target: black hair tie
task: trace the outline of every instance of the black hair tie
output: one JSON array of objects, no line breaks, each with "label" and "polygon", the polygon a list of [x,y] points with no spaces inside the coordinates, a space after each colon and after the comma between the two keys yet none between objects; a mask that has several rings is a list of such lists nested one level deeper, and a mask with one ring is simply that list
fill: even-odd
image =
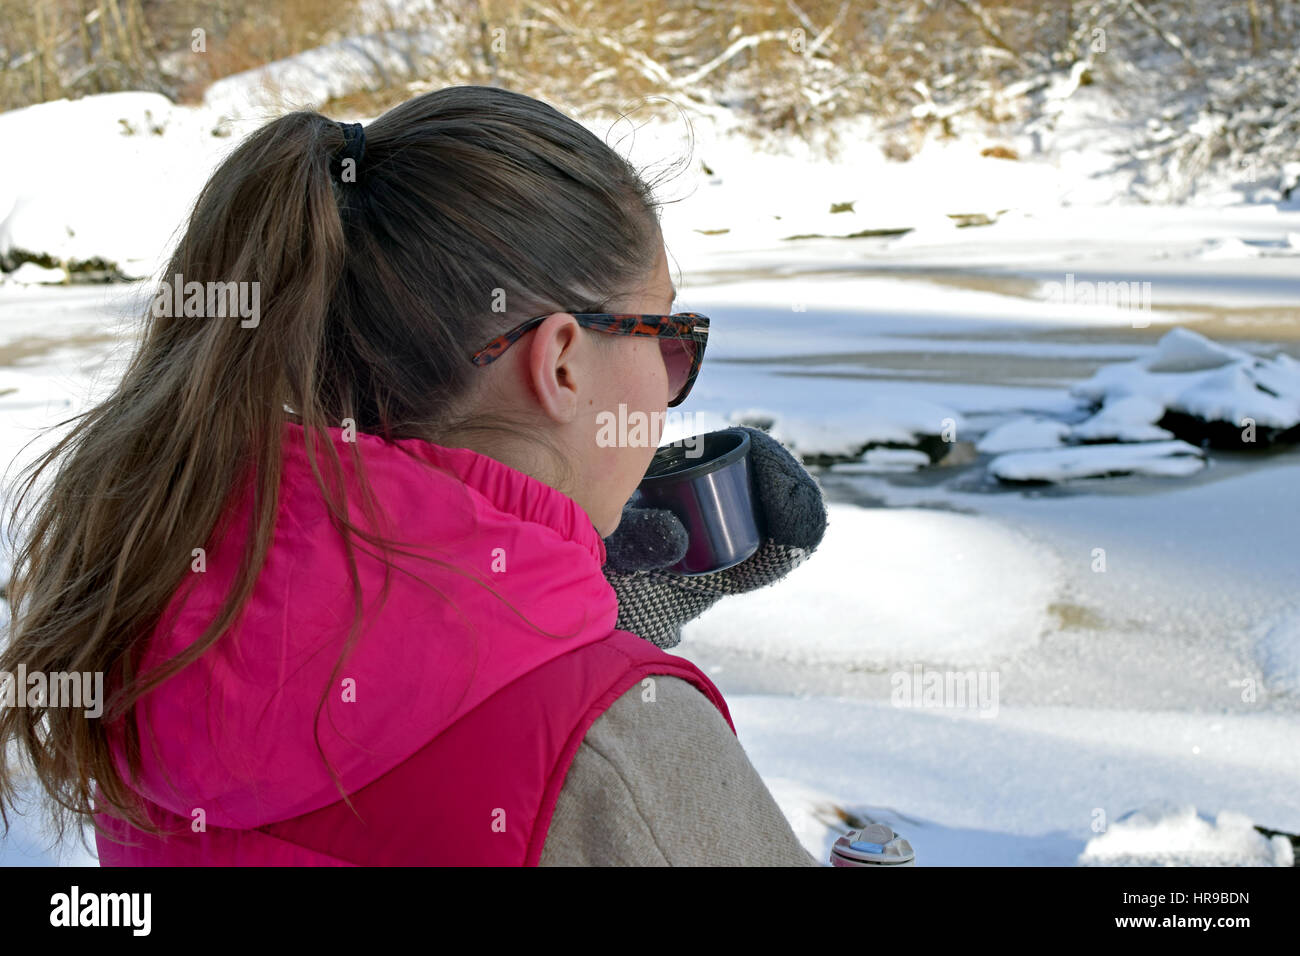
[{"label": "black hair tie", "polygon": [[354,170],[364,156],[366,140],[364,128],[361,123],[338,123],[344,135],[344,143],[340,150],[336,153],[331,164],[334,177],[342,182],[342,161],[351,158],[354,162]]}]

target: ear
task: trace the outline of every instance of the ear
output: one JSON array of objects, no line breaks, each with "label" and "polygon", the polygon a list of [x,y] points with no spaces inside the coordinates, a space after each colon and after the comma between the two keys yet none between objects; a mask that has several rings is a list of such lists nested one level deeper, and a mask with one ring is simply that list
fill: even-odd
[{"label": "ear", "polygon": [[572,421],[577,411],[579,398],[579,364],[577,358],[581,328],[570,313],[553,313],[534,332],[529,348],[526,367],[530,384],[545,412],[557,422],[565,423]]}]

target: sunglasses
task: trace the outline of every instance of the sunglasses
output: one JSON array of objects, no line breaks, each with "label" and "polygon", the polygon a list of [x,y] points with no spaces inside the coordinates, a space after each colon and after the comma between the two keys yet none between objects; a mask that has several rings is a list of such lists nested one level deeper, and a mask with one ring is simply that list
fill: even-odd
[{"label": "sunglasses", "polygon": [[[611,334],[657,337],[673,397],[667,407],[676,407],[687,397],[698,374],[707,342],[709,318],[699,313],[683,312],[670,315],[636,314],[572,313],[580,327]],[[472,363],[481,367],[494,361],[525,334],[538,326],[553,312],[530,319],[493,340],[471,356]]]}]

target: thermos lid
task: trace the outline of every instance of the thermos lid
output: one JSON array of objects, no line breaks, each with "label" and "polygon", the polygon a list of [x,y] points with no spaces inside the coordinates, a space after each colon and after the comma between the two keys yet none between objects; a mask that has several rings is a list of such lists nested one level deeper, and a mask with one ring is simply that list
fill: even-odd
[{"label": "thermos lid", "polygon": [[832,862],[838,865],[860,866],[865,865],[912,865],[916,856],[908,841],[883,824],[871,824],[857,831],[852,831],[836,840],[831,852]]}]

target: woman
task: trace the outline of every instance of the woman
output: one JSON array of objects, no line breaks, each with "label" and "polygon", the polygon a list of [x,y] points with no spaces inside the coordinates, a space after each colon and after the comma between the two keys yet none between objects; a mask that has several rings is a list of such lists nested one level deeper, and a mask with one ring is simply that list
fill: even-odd
[{"label": "woman", "polygon": [[[83,416],[29,477],[28,495],[45,469],[54,471],[14,562],[12,639],[0,671],[102,672],[111,695],[101,720],[58,706],[3,710],[0,740],[23,744],[45,789],[74,817],[95,820],[101,864],[812,864],[736,740],[723,698],[702,671],[657,646],[674,644],[681,624],[724,593],[760,586],[782,575],[820,541],[825,514],[811,478],[772,442],[758,444],[760,495],[772,530],[762,551],[736,571],[689,582],[656,572],[681,556],[680,530],[665,513],[624,510],[659,440],[620,448],[596,441],[600,413],[620,408],[655,416],[684,398],[700,366],[707,318],[669,316],[674,294],[650,188],[610,148],[550,106],[500,89],[462,86],[424,95],[394,108],[364,129],[303,111],[272,121],[240,145],[206,183],[164,277],[173,287],[154,301],[140,348],[112,396]],[[791,531],[779,502],[797,498],[805,514]],[[0,764],[0,796],[12,798],[15,770]],[[628,631],[637,609],[653,609],[642,637]]]}]

